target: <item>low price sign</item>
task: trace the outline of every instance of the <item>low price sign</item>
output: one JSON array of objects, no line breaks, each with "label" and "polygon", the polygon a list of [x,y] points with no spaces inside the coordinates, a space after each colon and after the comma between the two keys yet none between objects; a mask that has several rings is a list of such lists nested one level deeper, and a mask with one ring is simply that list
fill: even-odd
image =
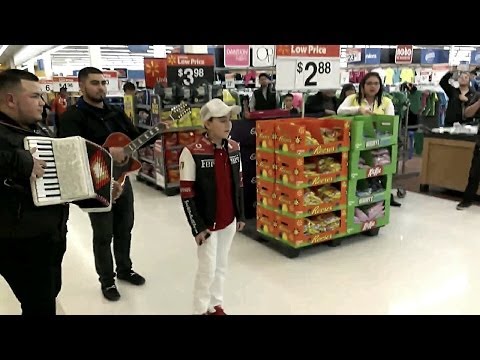
[{"label": "low price sign", "polygon": [[277,69],[276,90],[309,90],[332,89],[340,86],[340,45],[277,45],[276,51],[277,55]]},{"label": "low price sign", "polygon": [[175,83],[181,86],[198,86],[204,83],[213,84],[214,76],[214,55],[192,54],[167,54],[167,82],[170,87]]}]

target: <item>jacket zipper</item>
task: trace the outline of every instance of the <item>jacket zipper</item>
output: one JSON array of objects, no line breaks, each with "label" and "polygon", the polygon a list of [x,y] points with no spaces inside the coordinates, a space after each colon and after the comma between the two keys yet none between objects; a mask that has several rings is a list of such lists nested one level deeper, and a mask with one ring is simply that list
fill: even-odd
[{"label": "jacket zipper", "polygon": [[20,219],[21,217],[22,204],[20,201],[17,211],[17,219]]}]

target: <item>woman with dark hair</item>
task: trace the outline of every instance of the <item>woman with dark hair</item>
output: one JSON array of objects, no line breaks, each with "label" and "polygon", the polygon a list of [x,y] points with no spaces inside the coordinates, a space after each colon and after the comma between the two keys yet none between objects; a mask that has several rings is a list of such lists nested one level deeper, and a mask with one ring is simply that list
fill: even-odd
[{"label": "woman with dark hair", "polygon": [[[360,82],[358,94],[354,94],[347,96],[338,109],[338,115],[359,115],[357,114],[368,115],[374,114],[383,115],[395,115],[395,111],[393,103],[390,98],[383,96],[383,84],[380,75],[375,72],[370,72]],[[393,194],[391,194],[391,200],[390,205],[398,207],[402,205],[394,200]]]},{"label": "woman with dark hair", "polygon": [[361,80],[358,94],[353,94],[346,97],[337,110],[338,115],[356,115],[360,114],[365,115],[374,114],[395,115],[394,106],[390,98],[383,96],[383,84],[380,75],[375,72],[370,72]]},{"label": "woman with dark hair", "polygon": [[[338,103],[339,105],[343,103],[346,97],[350,96],[348,95],[356,94],[356,90],[355,86],[351,83],[348,83],[343,85],[338,101]],[[338,111],[338,107],[336,110]]]}]

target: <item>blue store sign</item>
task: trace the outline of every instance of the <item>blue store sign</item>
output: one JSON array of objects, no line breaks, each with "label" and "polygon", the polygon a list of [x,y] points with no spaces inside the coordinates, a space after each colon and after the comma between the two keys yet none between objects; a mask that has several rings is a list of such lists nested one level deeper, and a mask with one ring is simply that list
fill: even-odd
[{"label": "blue store sign", "polygon": [[480,51],[476,50],[478,51],[472,51],[471,54],[471,59],[470,64],[475,65],[480,65]]},{"label": "blue store sign", "polygon": [[448,64],[449,62],[449,50],[437,49],[422,49],[421,54],[421,64]]},{"label": "blue store sign", "polygon": [[379,48],[365,48],[365,64],[375,65],[380,64],[381,53],[381,49]]}]

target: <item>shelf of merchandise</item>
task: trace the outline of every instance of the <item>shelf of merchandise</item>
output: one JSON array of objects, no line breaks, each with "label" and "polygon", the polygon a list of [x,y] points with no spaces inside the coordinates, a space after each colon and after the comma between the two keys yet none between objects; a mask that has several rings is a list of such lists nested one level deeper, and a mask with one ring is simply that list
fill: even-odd
[{"label": "shelf of merchandise", "polygon": [[[180,154],[184,147],[198,140],[203,133],[203,128],[199,119],[200,104],[190,104],[192,112],[175,121],[171,121],[170,116],[170,111],[174,105],[169,105],[162,108],[160,97],[152,92],[143,97],[146,103],[135,103],[133,106],[134,119],[133,121],[136,127],[142,131],[149,130],[159,123],[163,121],[169,122],[169,128],[162,129],[156,136],[155,143],[145,147],[139,150],[137,159],[143,164],[137,175],[137,180],[153,186],[159,190],[163,190],[166,195],[170,196],[178,194],[179,190],[179,168],[178,163]],[[138,114],[142,110],[149,114],[148,117],[143,117]]]},{"label": "shelf of merchandise", "polygon": [[[323,243],[337,247],[346,236],[362,233],[377,236],[379,228],[388,224],[390,217],[390,197],[393,175],[396,171],[398,128],[398,116],[358,116],[311,119],[266,120],[257,122],[256,131],[257,189],[257,213],[256,230],[261,239],[275,246],[289,258],[298,257],[300,250]],[[331,166],[331,172],[319,173],[329,167],[318,167],[328,162],[337,164]]]}]

